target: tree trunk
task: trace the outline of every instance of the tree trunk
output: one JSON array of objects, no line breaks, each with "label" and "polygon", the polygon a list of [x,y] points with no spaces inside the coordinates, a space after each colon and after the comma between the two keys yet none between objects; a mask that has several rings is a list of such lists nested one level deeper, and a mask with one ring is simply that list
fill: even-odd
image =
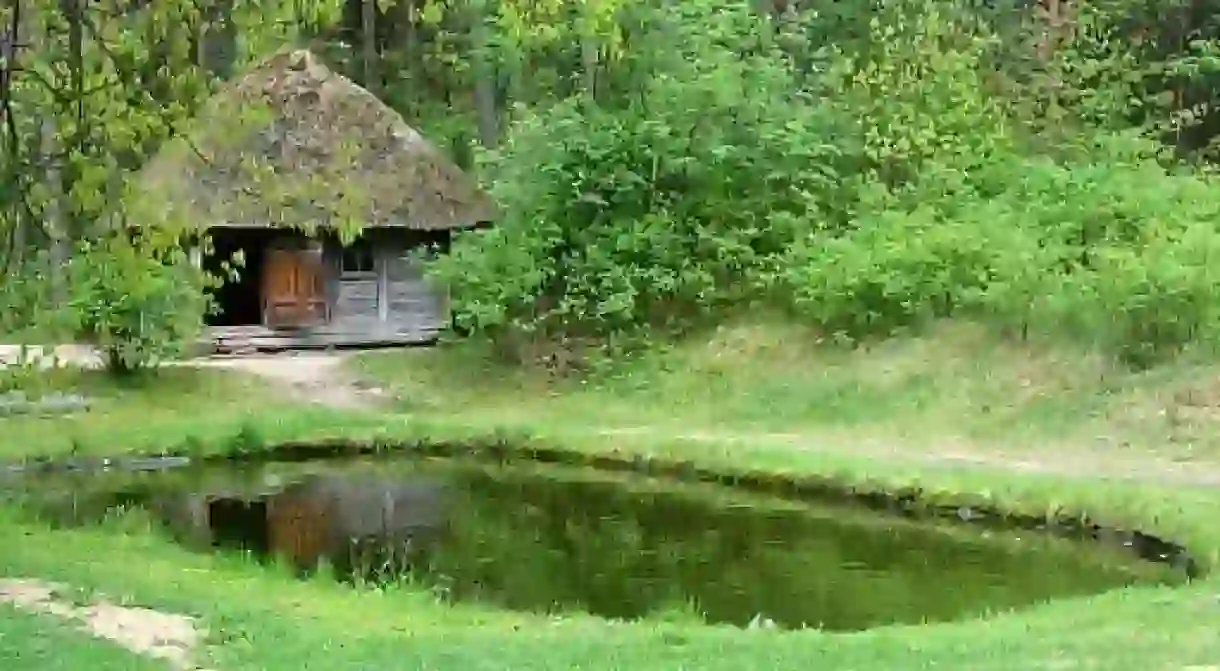
[{"label": "tree trunk", "polygon": [[69,297],[65,269],[69,257],[65,215],[66,214],[64,186],[58,163],[61,152],[55,123],[52,118],[44,118],[41,124],[40,154],[46,159],[45,183],[52,189],[52,194],[45,206],[44,215],[44,228],[50,243],[50,285],[52,304],[57,309],[66,305]]},{"label": "tree trunk", "polygon": [[237,56],[237,30],[232,18],[235,0],[212,0],[206,9],[204,22],[200,29],[198,62],[212,77],[222,80],[228,79],[232,75]]},{"label": "tree trunk", "polygon": [[413,119],[417,117],[418,109],[417,101],[423,98],[424,93],[420,84],[422,79],[419,75],[418,66],[420,59],[419,37],[417,23],[416,0],[399,0],[399,6],[403,45],[402,50],[405,61],[400,68],[400,76],[407,79],[407,95],[403,98],[410,103],[410,109],[403,111],[408,112],[408,117]]},{"label": "tree trunk", "polygon": [[380,94],[381,89],[378,68],[378,52],[376,38],[376,17],[377,9],[376,0],[363,0],[361,6],[361,20],[362,74],[364,87],[376,95]]},{"label": "tree trunk", "polygon": [[[19,67],[19,55],[29,19],[23,16],[21,0],[13,0],[12,4],[0,12],[0,57],[4,61],[0,68],[0,146],[8,157],[11,172],[4,177],[14,182],[21,188],[20,169],[16,165],[21,155],[21,142],[18,119],[8,116],[13,113],[10,95],[14,73]],[[0,271],[8,277],[23,264],[26,244],[25,230],[27,225],[26,213],[15,207],[7,220],[12,229],[5,231],[0,241]]]},{"label": "tree trunk", "polygon": [[590,101],[597,101],[597,89],[599,58],[599,47],[595,36],[586,32],[580,37],[581,55],[581,67],[582,89]]},{"label": "tree trunk", "polygon": [[589,7],[589,2],[584,2],[581,9],[586,13],[578,18],[579,25],[581,85],[582,91],[590,102],[596,102],[597,98],[598,76],[600,53],[600,45],[597,33],[597,25]]},{"label": "tree trunk", "polygon": [[491,51],[490,37],[484,2],[474,2],[471,7],[471,31],[474,85],[474,101],[476,110],[480,143],[486,148],[494,148],[499,144],[499,127],[498,108],[496,98],[496,74]]}]

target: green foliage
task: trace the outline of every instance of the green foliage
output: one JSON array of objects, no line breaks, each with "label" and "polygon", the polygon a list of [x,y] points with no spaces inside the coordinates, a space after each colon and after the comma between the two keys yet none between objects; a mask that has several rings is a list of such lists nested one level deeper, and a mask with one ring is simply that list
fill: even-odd
[{"label": "green foliage", "polygon": [[892,210],[861,218],[856,228],[844,235],[816,234],[792,248],[786,274],[796,312],[835,337],[852,341],[872,336],[887,335],[979,307],[1000,269],[1024,252],[1036,252],[1038,247],[1015,231],[984,218],[996,212],[981,211],[975,220],[946,219],[932,207],[921,207],[911,212]]},{"label": "green foliage", "polygon": [[[11,66],[22,68],[12,76],[0,121],[0,260],[6,273],[17,278],[0,286],[0,332],[19,331],[21,336],[65,340],[81,335],[101,346],[114,372],[133,371],[179,353],[196,333],[208,303],[201,290],[212,281],[188,264],[175,232],[199,223],[175,220],[161,193],[140,193],[133,177],[170,137],[183,138],[183,128],[199,111],[223,66],[245,66],[318,24],[335,22],[341,1],[315,0],[294,3],[166,1],[119,11],[96,4],[25,0],[22,5],[23,48]],[[223,23],[233,28],[232,43],[217,51],[209,41],[225,33]],[[228,111],[230,123],[247,121],[245,113]],[[131,222],[141,229],[133,238],[127,229]]]},{"label": "green foliage", "polygon": [[183,249],[172,241],[162,242],[145,235],[131,237],[119,234],[110,236],[95,244],[84,244],[68,266],[71,310],[78,321],[78,329],[105,353],[108,368],[117,373],[133,372],[181,354],[197,334],[209,304],[205,290],[209,277],[189,262]]},{"label": "green foliage", "polygon": [[[456,330],[488,339],[519,359],[562,349],[605,352],[664,338],[757,304],[782,307],[821,332],[849,341],[880,337],[954,316],[985,320],[1008,333],[1083,340],[1141,367],[1191,347],[1217,345],[1211,254],[1217,201],[1205,166],[1220,128],[1214,105],[1219,26],[1208,2],[1128,0],[1060,4],[1057,16],[1016,2],[885,0],[811,8],[740,0],[483,2],[433,0],[376,2],[372,34],[357,4],[326,0],[286,4],[173,0],[116,17],[91,8],[85,17],[97,26],[79,48],[63,3],[31,0],[39,47],[13,91],[15,134],[1,134],[0,257],[21,278],[0,288],[2,330],[50,331],[71,314],[119,351],[130,346],[144,362],[171,352],[151,340],[185,338],[202,304],[182,302],[167,278],[192,274],[180,287],[207,284],[177,263],[144,262],[168,248],[95,246],[70,265],[82,286],[58,276],[54,241],[108,240],[121,216],[158,230],[196,224],[136,211],[127,179],[169,136],[193,137],[182,130],[215,84],[210,41],[233,29],[232,66],[239,69],[301,35],[420,126],[435,143],[478,165],[503,214],[493,229],[457,235],[450,254],[432,263],[432,275],[448,287]],[[360,218],[359,186],[328,179],[292,196],[305,203],[340,194],[343,220]],[[250,189],[267,197],[274,187],[254,167]],[[217,156],[197,143],[182,155]],[[78,310],[54,310],[67,293]]]},{"label": "green foliage", "polygon": [[435,273],[450,289],[458,327],[497,337],[533,332],[548,337],[617,337],[634,335],[646,325],[675,327],[765,286],[778,258],[821,200],[831,198],[841,189],[829,168],[845,154],[832,141],[838,121],[803,103],[776,50],[761,47],[764,26],[740,3],[705,3],[661,12],[652,28],[657,39],[667,38],[675,48],[636,100],[614,110],[574,98],[519,122],[491,163],[492,192],[506,213],[494,230],[459,236],[450,255],[436,264]]},{"label": "green foliage", "polygon": [[941,208],[934,201],[910,211],[888,209],[861,219],[861,226],[846,236],[817,235],[794,249],[787,273],[798,311],[833,334],[850,339],[889,334],[899,329],[923,326],[937,318],[956,316],[981,317],[1012,329],[1080,339],[1113,352],[1134,365],[1147,365],[1194,342],[1215,345],[1219,286],[1207,260],[1214,257],[1217,241],[1215,223],[1220,203],[1209,180],[1189,174],[1170,174],[1150,158],[1062,165],[1049,160],[1011,158],[1002,168],[1014,177],[1010,188],[994,196],[963,201],[960,194]]},{"label": "green foliage", "polygon": [[[981,11],[968,3],[880,0],[866,21],[808,13],[779,27],[780,51],[769,28],[743,8],[702,1],[652,16],[647,35],[663,36],[668,47],[635,59],[650,73],[636,98],[591,107],[583,97],[531,113],[514,125],[502,149],[488,157],[488,178],[505,214],[497,229],[462,236],[434,271],[451,289],[457,328],[501,341],[591,339],[615,345],[660,325],[671,330],[746,304],[777,301],[822,332],[849,341],[884,336],[953,316],[983,319],[1011,333],[1080,339],[1143,367],[1194,344],[1215,345],[1217,286],[1206,262],[1214,246],[1217,199],[1205,173],[1167,166],[1166,151],[1142,129],[1159,100],[1149,77],[1164,70],[1141,45],[1122,46],[1139,3],[1117,3],[1085,9],[1047,35],[1040,16]],[[863,33],[824,50],[799,39],[825,33],[830,24]]]},{"label": "green foliage", "polygon": [[870,46],[857,54],[841,50],[832,63],[821,92],[826,104],[842,106],[850,118],[858,120],[870,162],[869,179],[889,186],[902,185],[923,175],[926,161],[935,161],[939,167],[962,171],[977,169],[1009,151],[1011,144],[1010,128],[1001,102],[988,95],[987,79],[996,38],[983,23],[962,10],[961,3],[932,3],[921,0],[883,0],[870,22]]},{"label": "green foliage", "polygon": [[1042,267],[1043,282],[1056,278],[1056,284],[1042,289],[1053,309],[1048,316],[1049,324],[1074,329],[1137,365],[1147,365],[1194,342],[1215,346],[1218,326],[1217,275],[1208,265],[1217,248],[1216,221],[1220,206],[1209,180],[1189,174],[1169,175],[1152,160],[1135,163],[1106,163],[1057,171],[1039,186],[1046,190],[1035,194],[1016,194],[1025,202],[1037,203],[1037,209],[1027,207],[1026,214],[1043,233],[1042,245],[1058,251],[1052,265]]}]

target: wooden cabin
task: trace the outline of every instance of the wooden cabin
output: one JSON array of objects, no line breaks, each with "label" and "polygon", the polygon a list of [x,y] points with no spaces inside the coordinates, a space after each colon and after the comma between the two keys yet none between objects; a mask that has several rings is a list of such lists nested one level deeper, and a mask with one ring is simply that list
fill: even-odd
[{"label": "wooden cabin", "polygon": [[220,265],[240,252],[245,267],[213,293],[217,310],[210,318],[208,334],[216,348],[224,350],[273,347],[405,345],[432,342],[446,324],[447,312],[443,292],[428,284],[419,261],[411,256],[418,249],[443,251],[448,246],[448,234],[397,228],[370,229],[346,246],[333,234],[309,236],[296,231],[271,228],[212,227],[208,233],[214,253],[196,256],[214,274],[221,275]]},{"label": "wooden cabin", "polygon": [[[194,130],[170,142],[141,173],[141,190],[152,200],[147,210],[188,227],[187,239],[210,241],[191,250],[194,260],[217,275],[238,253],[244,261],[236,275],[213,293],[217,310],[210,323],[209,338],[218,349],[430,343],[448,320],[443,290],[426,282],[420,258],[446,251],[452,231],[486,225],[492,220],[494,205],[469,176],[371,93],[325,67],[307,50],[286,50],[271,56],[215,95],[198,119]],[[344,244],[340,231],[354,227],[361,229],[360,235]]]}]

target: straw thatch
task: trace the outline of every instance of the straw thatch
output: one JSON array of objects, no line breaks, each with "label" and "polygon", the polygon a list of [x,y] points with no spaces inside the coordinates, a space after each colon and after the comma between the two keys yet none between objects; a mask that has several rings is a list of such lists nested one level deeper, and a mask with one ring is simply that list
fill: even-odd
[{"label": "straw thatch", "polygon": [[198,227],[229,226],[261,227],[330,225],[353,220],[364,226],[436,230],[471,226],[491,220],[494,208],[490,200],[465,173],[370,92],[325,67],[306,49],[276,53],[210,99],[193,130],[170,142],[140,173],[138,188],[160,210]]}]

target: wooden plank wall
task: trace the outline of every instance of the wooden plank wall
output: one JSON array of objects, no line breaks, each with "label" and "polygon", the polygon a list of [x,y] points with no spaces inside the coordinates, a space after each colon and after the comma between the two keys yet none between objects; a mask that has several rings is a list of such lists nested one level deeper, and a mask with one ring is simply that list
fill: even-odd
[{"label": "wooden plank wall", "polygon": [[390,327],[396,332],[422,332],[439,330],[443,325],[443,307],[440,295],[429,286],[420,267],[411,259],[407,257],[408,250],[388,248],[385,252],[384,263],[386,271],[387,319]]},{"label": "wooden plank wall", "polygon": [[371,331],[379,329],[379,277],[375,274],[371,276],[350,276],[340,275],[337,294],[335,298],[332,326],[336,329],[347,331]]},{"label": "wooden plank wall", "polygon": [[342,273],[342,250],[336,241],[327,245],[328,293],[332,307],[332,323],[325,331],[336,333],[365,334],[382,337],[434,333],[443,326],[445,318],[441,295],[430,288],[422,272],[408,257],[410,250],[422,243],[420,235],[412,231],[392,230],[375,230],[366,233],[374,246],[374,273]]}]

